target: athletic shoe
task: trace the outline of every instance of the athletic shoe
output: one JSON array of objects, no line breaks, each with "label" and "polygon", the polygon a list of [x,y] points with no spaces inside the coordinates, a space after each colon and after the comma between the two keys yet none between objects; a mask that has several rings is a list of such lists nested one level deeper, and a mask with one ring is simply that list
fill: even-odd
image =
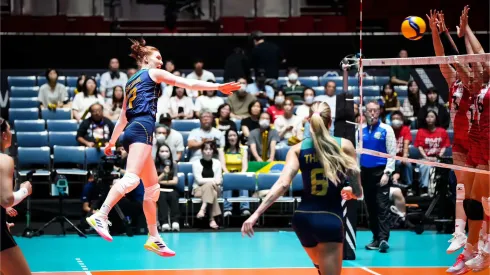
[{"label": "athletic shoe", "polygon": [[447,253],[450,254],[455,252],[460,249],[464,247],[467,241],[467,237],[465,233],[459,232],[455,232],[451,235],[454,237],[447,242],[451,243],[447,249]]},{"label": "athletic shoe", "polygon": [[379,241],[375,240],[374,240],[369,244],[364,247],[368,250],[379,250],[379,245],[380,245]]},{"label": "athletic shoe", "polygon": [[478,249],[479,251],[483,250],[487,239],[487,235],[486,230],[487,226],[486,221],[483,221],[481,230],[480,230],[479,234]]},{"label": "athletic shoe", "polygon": [[180,224],[177,222],[173,222],[172,225],[172,231],[178,232],[179,230],[180,232]]},{"label": "athletic shoe", "polygon": [[147,241],[144,246],[145,249],[149,251],[153,252],[160,256],[167,257],[172,257],[176,255],[176,253],[169,248],[168,247],[159,235],[158,237],[149,236],[148,240]]},{"label": "athletic shoe", "polygon": [[486,251],[481,250],[478,254],[477,256],[470,260],[466,261],[465,265],[469,268],[474,272],[479,272],[489,268],[490,264],[490,254],[486,253],[484,252]]},{"label": "athletic shoe", "polygon": [[113,239],[109,232],[108,227],[112,225],[108,218],[100,215],[94,214],[89,217],[86,218],[87,223],[104,239],[108,241],[112,242]]},{"label": "athletic shoe", "polygon": [[166,223],[162,225],[161,230],[162,232],[166,232],[171,230],[170,225],[167,223]]},{"label": "athletic shoe", "polygon": [[448,273],[456,274],[457,275],[465,274],[471,271],[471,269],[465,265],[466,260],[467,260],[463,254],[460,254],[457,258],[455,264],[445,271]]},{"label": "athletic shoe", "polygon": [[389,245],[387,241],[383,240],[382,240],[379,245],[379,252],[383,253],[387,253],[388,249],[389,249]]}]

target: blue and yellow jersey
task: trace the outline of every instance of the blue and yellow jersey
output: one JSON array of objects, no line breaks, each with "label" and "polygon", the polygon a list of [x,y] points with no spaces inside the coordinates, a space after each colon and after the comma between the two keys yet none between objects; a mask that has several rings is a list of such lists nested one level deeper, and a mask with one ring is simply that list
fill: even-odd
[{"label": "blue and yellow jersey", "polygon": [[155,82],[150,78],[148,69],[142,69],[130,78],[127,83],[125,92],[127,97],[126,114],[128,121],[135,117],[149,115],[155,118],[157,110],[157,101],[161,94],[161,85]]}]

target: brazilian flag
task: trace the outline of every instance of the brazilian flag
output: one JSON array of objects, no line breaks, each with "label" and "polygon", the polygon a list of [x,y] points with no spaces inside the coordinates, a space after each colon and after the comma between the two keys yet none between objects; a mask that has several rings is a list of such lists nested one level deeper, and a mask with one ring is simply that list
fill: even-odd
[{"label": "brazilian flag", "polygon": [[284,161],[275,161],[271,162],[249,162],[247,172],[253,172],[257,174],[262,173],[281,173],[284,168],[286,162]]}]

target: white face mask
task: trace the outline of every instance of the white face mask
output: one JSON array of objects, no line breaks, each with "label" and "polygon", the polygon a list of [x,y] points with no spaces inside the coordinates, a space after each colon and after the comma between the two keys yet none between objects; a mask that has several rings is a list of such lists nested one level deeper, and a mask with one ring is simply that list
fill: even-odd
[{"label": "white face mask", "polygon": [[281,104],[284,103],[285,99],[283,96],[277,96],[275,99],[275,103],[277,104]]},{"label": "white face mask", "polygon": [[270,124],[270,121],[269,120],[265,120],[263,119],[264,120],[259,120],[259,124],[261,128],[268,128]]},{"label": "white face mask", "polygon": [[156,137],[157,143],[161,143],[160,144],[165,142],[166,140],[166,139],[165,135],[161,134],[160,134],[156,135]]},{"label": "white face mask", "polygon": [[170,153],[166,152],[161,152],[163,153],[159,153],[159,155],[160,159],[164,160],[169,158],[170,157]]},{"label": "white face mask", "polygon": [[240,91],[246,91],[246,89],[247,85],[245,84],[241,84],[240,89]]},{"label": "white face mask", "polygon": [[402,126],[403,124],[404,123],[400,120],[392,120],[391,123],[392,126],[398,128]]},{"label": "white face mask", "polygon": [[294,82],[297,81],[298,77],[298,74],[294,73],[292,73],[288,75],[288,78],[289,80]]},{"label": "white face mask", "polygon": [[305,98],[305,104],[310,105],[313,103],[314,97],[312,96],[308,96],[306,97]]}]

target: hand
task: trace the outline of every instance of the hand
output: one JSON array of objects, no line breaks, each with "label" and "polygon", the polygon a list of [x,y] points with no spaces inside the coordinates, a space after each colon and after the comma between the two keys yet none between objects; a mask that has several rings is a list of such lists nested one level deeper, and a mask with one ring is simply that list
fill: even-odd
[{"label": "hand", "polygon": [[351,187],[347,186],[349,187],[344,187],[341,192],[342,199],[345,200],[357,199],[357,198],[352,192],[352,187]]},{"label": "hand", "polygon": [[253,227],[256,223],[259,217],[254,213],[244,222],[241,229],[242,235],[242,237],[246,235],[250,237],[253,237],[254,233]]},{"label": "hand", "polygon": [[438,14],[438,18],[437,20],[440,32],[447,32],[448,30],[445,24],[444,15],[442,11]]},{"label": "hand", "polygon": [[223,84],[218,87],[218,91],[219,89],[223,94],[228,95],[232,94],[233,92],[238,90],[241,88],[241,84],[236,82],[228,82],[230,83]]},{"label": "hand", "polygon": [[10,223],[6,222],[8,230],[10,233],[10,228],[14,226],[14,223]]},{"label": "hand", "polygon": [[430,15],[425,14],[429,22],[429,25],[431,29],[433,32],[437,32],[439,31],[438,28],[437,16],[438,12],[435,10],[430,10]]},{"label": "hand", "polygon": [[266,161],[269,162],[274,162],[274,158],[270,158]]},{"label": "hand", "polygon": [[28,181],[25,182],[21,184],[20,183],[20,188],[26,188],[28,192],[28,195],[31,195],[32,193],[32,186],[30,182]]},{"label": "hand", "polygon": [[263,159],[260,157],[255,160],[258,162],[263,162]]},{"label": "hand", "polygon": [[457,29],[457,34],[460,38],[465,36],[466,29],[468,22],[468,13],[470,9],[468,5],[466,6],[465,6],[460,17],[460,25],[456,27]]},{"label": "hand", "polygon": [[18,212],[13,208],[12,207],[8,207],[6,210],[6,212],[10,217],[14,217],[17,216]]},{"label": "hand", "polygon": [[105,147],[104,152],[106,156],[111,156],[112,154],[112,147],[114,147],[114,144],[111,144],[109,141],[109,144]]},{"label": "hand", "polygon": [[93,142],[87,142],[86,145],[86,147],[94,147],[95,145],[95,143]]},{"label": "hand", "polygon": [[387,184],[389,180],[389,176],[387,174],[383,174],[383,175],[380,181],[380,185],[381,187],[386,185]]},{"label": "hand", "polygon": [[290,131],[294,129],[294,126],[291,125],[287,127],[286,130],[286,131]]}]

